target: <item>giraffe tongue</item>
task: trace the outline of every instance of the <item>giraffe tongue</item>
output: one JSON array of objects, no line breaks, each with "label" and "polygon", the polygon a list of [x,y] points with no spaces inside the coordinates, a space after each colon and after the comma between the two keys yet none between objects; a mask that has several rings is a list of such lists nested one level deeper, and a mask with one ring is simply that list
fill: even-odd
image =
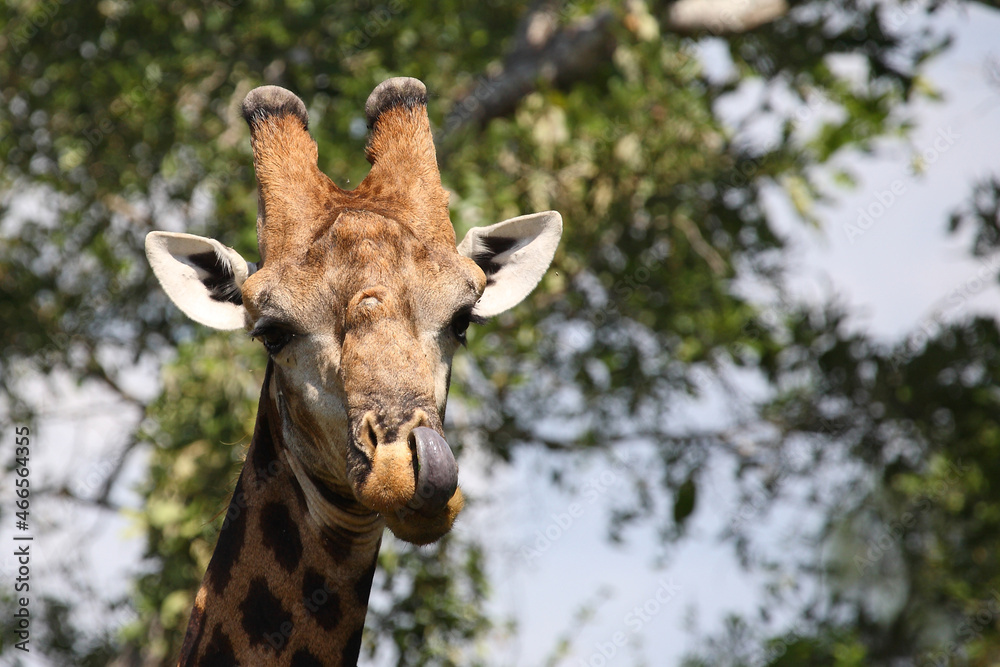
[{"label": "giraffe tongue", "polygon": [[425,427],[416,427],[411,434],[411,443],[414,448],[416,476],[415,482],[416,492],[413,499],[408,503],[408,507],[423,514],[435,514],[444,508],[457,489],[458,475],[458,466],[449,445],[442,436],[432,429]]}]

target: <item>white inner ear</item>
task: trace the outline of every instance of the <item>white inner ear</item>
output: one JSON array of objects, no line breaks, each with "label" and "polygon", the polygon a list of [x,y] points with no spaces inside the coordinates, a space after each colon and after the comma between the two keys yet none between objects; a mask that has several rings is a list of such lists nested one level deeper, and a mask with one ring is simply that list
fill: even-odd
[{"label": "white inner ear", "polygon": [[458,247],[459,253],[476,261],[487,275],[487,287],[473,310],[473,315],[480,317],[492,317],[518,304],[535,288],[549,266],[555,253],[562,231],[562,219],[558,212],[548,211],[518,217],[489,226],[471,229]]},{"label": "white inner ear", "polygon": [[152,232],[146,236],[145,248],[147,257],[155,276],[172,302],[192,320],[216,329],[229,330],[245,327],[245,313],[239,289],[250,273],[249,265],[236,251],[215,240],[189,234],[169,232]]}]

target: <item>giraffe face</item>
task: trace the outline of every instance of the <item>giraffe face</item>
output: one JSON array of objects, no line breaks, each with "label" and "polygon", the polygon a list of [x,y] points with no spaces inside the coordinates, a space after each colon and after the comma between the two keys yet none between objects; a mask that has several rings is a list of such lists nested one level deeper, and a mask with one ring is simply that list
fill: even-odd
[{"label": "giraffe face", "polygon": [[453,355],[462,342],[487,278],[475,261],[459,255],[454,246],[429,244],[404,225],[383,215],[351,210],[338,213],[323,235],[304,249],[304,261],[268,260],[242,284],[242,298],[250,334],[261,341],[273,361],[272,397],[279,410],[284,440],[307,470],[333,491],[354,497],[363,505],[382,514],[397,536],[419,543],[431,542],[449,529],[461,506],[455,459],[441,434]]},{"label": "giraffe face", "polygon": [[340,190],[317,167],[316,145],[308,133],[306,109],[299,99],[280,87],[254,89],[244,102],[259,185],[258,236],[261,264],[259,270],[220,242],[184,234],[153,232],[147,239],[147,257],[170,299],[195,320],[220,329],[245,328],[267,348],[272,369],[270,397],[278,409],[281,433],[294,469],[333,493],[380,514],[397,537],[423,545],[448,532],[462,505],[454,456],[442,433],[452,359],[470,322],[482,321],[520,302],[536,285],[552,259],[561,231],[561,217],[553,212],[525,216],[471,231],[457,248],[448,213],[448,196],[441,186],[426,110],[426,90],[414,79],[390,79],[374,90],[365,107],[372,132],[366,153],[373,169],[354,191]]}]

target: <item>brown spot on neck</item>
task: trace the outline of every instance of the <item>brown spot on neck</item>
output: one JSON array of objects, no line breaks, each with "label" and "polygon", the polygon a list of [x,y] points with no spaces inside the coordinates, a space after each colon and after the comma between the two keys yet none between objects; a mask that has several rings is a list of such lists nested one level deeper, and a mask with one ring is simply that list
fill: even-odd
[{"label": "brown spot on neck", "polygon": [[[180,659],[180,665],[238,664],[243,665],[356,665],[380,539],[357,533],[354,526],[321,525],[308,513],[308,503],[288,460],[289,450],[270,421],[273,412],[265,382],[253,439],[216,547],[191,616]],[[374,525],[380,537],[381,522]]]}]

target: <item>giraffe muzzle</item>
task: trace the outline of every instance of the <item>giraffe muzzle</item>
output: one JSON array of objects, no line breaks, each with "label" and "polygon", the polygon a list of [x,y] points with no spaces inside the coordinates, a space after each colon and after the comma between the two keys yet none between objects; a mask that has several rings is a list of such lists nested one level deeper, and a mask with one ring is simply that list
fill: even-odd
[{"label": "giraffe muzzle", "polygon": [[458,487],[458,466],[450,445],[437,430],[426,425],[431,421],[426,411],[418,408],[402,426],[387,429],[375,411],[367,411],[355,428],[348,460],[348,477],[358,500],[367,507],[380,513],[386,518],[393,517],[399,522],[415,521],[414,528],[441,520],[446,515],[453,519],[461,503]]},{"label": "giraffe muzzle", "polygon": [[409,437],[415,472],[415,495],[406,507],[423,514],[436,514],[444,508],[455,493],[458,485],[458,466],[451,448],[443,437],[431,428],[421,426],[414,428]]}]

